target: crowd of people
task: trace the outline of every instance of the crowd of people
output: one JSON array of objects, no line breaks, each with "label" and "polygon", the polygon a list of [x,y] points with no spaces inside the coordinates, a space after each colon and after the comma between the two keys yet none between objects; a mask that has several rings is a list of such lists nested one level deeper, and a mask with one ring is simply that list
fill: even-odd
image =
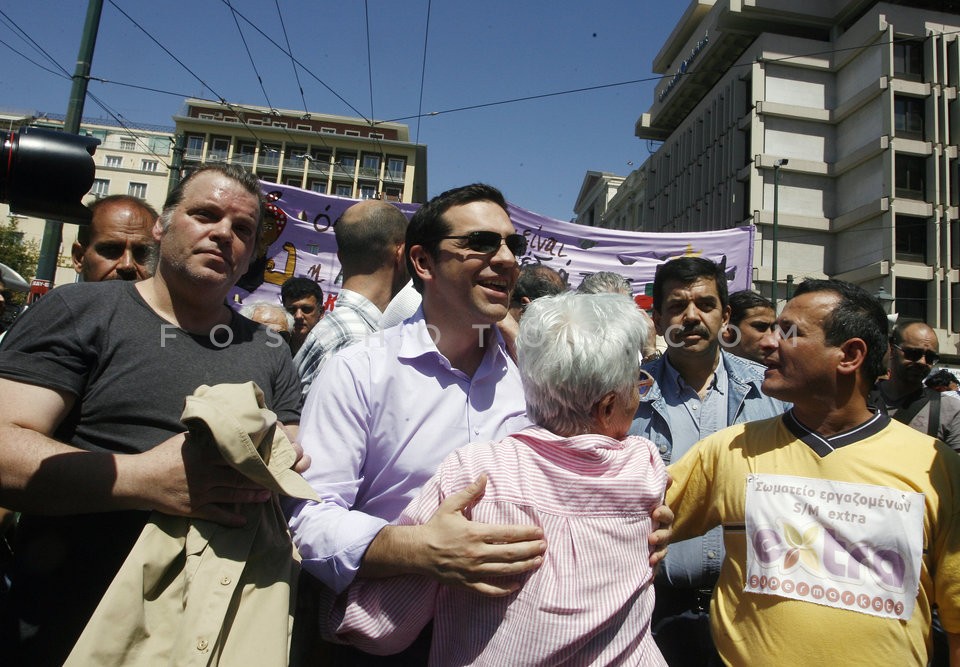
[{"label": "crowd of people", "polygon": [[386,201],[363,201],[348,208],[334,225],[343,282],[333,310],[325,315],[323,292],[314,279],[293,277],[282,286],[279,303],[250,299],[236,311],[227,296],[254,259],[267,214],[256,177],[234,165],[214,165],[192,172],[170,193],[160,213],[131,196],[100,199],[71,253],[80,281],[51,291],[20,315],[0,344],[0,505],[17,514],[5,534],[12,547],[0,591],[0,659],[22,665],[153,664],[159,659],[207,664],[378,665],[639,665],[960,664],[960,407],[955,376],[938,370],[939,341],[927,323],[901,320],[890,332],[882,306],[862,288],[839,280],[805,280],[780,311],[755,292],[729,293],[723,269],[708,259],[685,256],[662,263],[654,278],[651,316],[634,304],[630,282],[616,273],[593,273],[573,292],[564,275],[538,263],[520,267],[526,248],[498,189],[478,183],[443,192],[409,219]]}]

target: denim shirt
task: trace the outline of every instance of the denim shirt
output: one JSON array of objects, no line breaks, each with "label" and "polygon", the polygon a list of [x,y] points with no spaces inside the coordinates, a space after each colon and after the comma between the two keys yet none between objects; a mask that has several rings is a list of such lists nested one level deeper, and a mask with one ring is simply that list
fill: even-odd
[{"label": "denim shirt", "polygon": [[[629,433],[653,440],[666,465],[678,460],[699,440],[721,429],[734,424],[776,416],[784,412],[790,405],[765,395],[760,390],[764,369],[762,365],[722,351],[721,358],[704,398],[700,399],[696,391],[684,382],[665,356],[642,366],[654,379],[654,384],[642,398]],[[710,590],[716,582],[724,556],[722,528],[718,527],[701,537],[672,544],[658,576],[658,582],[675,587]]]}]

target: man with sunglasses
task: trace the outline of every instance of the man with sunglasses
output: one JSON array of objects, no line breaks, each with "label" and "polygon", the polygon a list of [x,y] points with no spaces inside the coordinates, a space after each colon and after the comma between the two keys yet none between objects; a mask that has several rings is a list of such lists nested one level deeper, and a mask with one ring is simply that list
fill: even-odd
[{"label": "man with sunglasses", "polygon": [[[337,353],[323,366],[305,403],[299,440],[314,459],[305,476],[326,502],[300,504],[293,512],[290,523],[305,571],[338,594],[358,575],[372,578],[415,573],[490,595],[510,595],[519,585],[515,576],[540,566],[545,548],[541,529],[531,525],[488,525],[469,522],[460,512],[483,494],[483,484],[475,484],[447,498],[428,522],[419,526],[390,526],[450,452],[473,442],[498,440],[529,425],[519,372],[496,325],[506,317],[526,243],[511,222],[503,195],[492,186],[473,184],[442,193],[416,211],[407,229],[405,247],[407,270],[423,300],[414,316]],[[430,638],[422,638],[405,654],[410,664],[424,664]],[[370,664],[370,657],[339,647],[343,664]]]},{"label": "man with sunglasses", "polygon": [[960,401],[924,386],[924,380],[939,360],[939,342],[934,330],[925,323],[918,320],[899,320],[891,332],[889,360],[890,379],[878,382],[871,396],[871,404],[895,419],[919,431],[940,439],[956,451],[960,452]]}]

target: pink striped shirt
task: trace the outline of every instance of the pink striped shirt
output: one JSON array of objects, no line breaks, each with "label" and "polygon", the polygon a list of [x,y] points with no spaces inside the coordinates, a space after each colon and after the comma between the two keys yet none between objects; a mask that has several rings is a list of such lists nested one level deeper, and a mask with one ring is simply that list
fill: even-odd
[{"label": "pink striped shirt", "polygon": [[404,649],[433,617],[434,623],[430,665],[666,665],[649,632],[654,599],[647,538],[652,529],[651,511],[661,503],[667,476],[656,447],[647,439],[631,436],[622,441],[595,434],[563,438],[538,427],[530,427],[499,442],[473,444],[453,452],[398,519],[399,524],[426,523],[445,497],[463,488],[483,473],[489,475],[485,495],[466,515],[473,520],[487,523],[534,524],[542,526],[548,546],[543,564],[537,571],[523,575],[523,587],[507,597],[488,597],[460,588],[442,586],[424,577],[407,576],[388,579],[357,579],[339,599],[329,620],[328,634],[371,653],[388,654]]}]

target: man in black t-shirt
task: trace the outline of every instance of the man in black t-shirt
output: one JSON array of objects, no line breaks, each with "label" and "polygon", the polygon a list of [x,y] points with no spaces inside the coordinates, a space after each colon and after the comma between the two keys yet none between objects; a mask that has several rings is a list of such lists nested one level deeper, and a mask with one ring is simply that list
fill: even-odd
[{"label": "man in black t-shirt", "polygon": [[262,208],[257,178],[240,168],[227,165],[197,170],[172,191],[152,232],[160,250],[155,276],[137,283],[118,281],[64,286],[50,292],[16,322],[0,349],[0,506],[22,511],[15,550],[12,603],[23,634],[16,654],[0,653],[15,664],[61,664],[145,524],[150,510],[212,520],[232,527],[244,523],[234,504],[264,502],[271,493],[243,478],[211,451],[203,451],[186,439],[179,418],[185,397],[202,384],[255,380],[264,392],[267,404],[295,438],[300,388],[287,350],[262,328],[234,313],[225,303],[230,288],[246,270],[261,232]]}]

